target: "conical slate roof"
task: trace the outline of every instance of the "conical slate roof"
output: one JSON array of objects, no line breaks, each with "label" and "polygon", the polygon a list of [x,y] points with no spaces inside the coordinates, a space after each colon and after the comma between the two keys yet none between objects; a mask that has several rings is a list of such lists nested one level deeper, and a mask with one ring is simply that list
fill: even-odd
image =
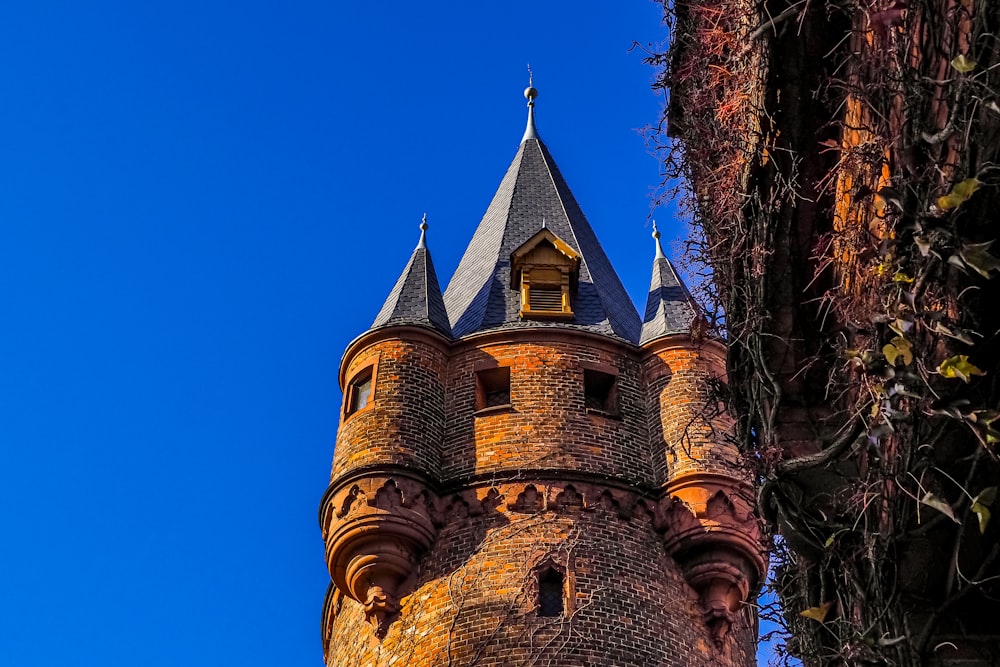
[{"label": "conical slate roof", "polygon": [[450,337],[451,330],[438,281],[429,251],[426,246],[426,233],[427,225],[425,220],[421,226],[421,237],[407,264],[377,316],[371,328],[376,328],[392,325],[421,325],[431,327]]},{"label": "conical slate roof", "polygon": [[692,323],[699,315],[699,309],[674,268],[663,252],[659,239],[659,233],[654,227],[654,237],[656,241],[656,254],[653,264],[652,277],[639,342],[645,344],[664,335],[690,332]]},{"label": "conical slate roof", "polygon": [[[534,126],[532,102],[529,106],[528,125],[519,148],[445,292],[444,301],[455,337],[498,328],[554,326],[580,328],[634,342],[639,340],[641,322],[630,298]],[[519,316],[521,294],[511,285],[510,264],[511,254],[544,226],[580,254],[578,287],[572,301],[574,317],[571,322],[522,321]]]}]

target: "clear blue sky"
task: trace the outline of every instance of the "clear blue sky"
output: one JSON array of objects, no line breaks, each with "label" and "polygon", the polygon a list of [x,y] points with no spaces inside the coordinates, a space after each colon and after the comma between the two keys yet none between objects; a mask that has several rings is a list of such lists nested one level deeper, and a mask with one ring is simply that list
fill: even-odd
[{"label": "clear blue sky", "polygon": [[[445,284],[516,149],[524,126],[525,63],[536,71],[538,127],[635,300],[643,299],[653,258],[647,217],[658,168],[635,129],[656,122],[662,102],[648,89],[653,73],[628,46],[665,38],[654,2],[288,2],[6,2],[0,12],[0,497],[1,514],[0,665],[27,667],[64,663],[103,667],[321,665],[318,616],[328,579],[315,512],[328,478],[340,404],[337,365],[347,343],[370,324],[417,240],[420,215],[428,212],[430,249]],[[667,240],[684,233],[665,224]]]}]

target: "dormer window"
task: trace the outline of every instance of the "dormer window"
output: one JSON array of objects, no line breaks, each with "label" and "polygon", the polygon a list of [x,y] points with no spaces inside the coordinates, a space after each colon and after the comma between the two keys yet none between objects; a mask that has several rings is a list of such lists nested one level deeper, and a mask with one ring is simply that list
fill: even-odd
[{"label": "dormer window", "polygon": [[580,255],[561,239],[544,227],[511,255],[512,281],[511,288],[519,290],[521,297],[520,319],[558,319],[569,320],[573,319],[572,296],[576,285]]}]

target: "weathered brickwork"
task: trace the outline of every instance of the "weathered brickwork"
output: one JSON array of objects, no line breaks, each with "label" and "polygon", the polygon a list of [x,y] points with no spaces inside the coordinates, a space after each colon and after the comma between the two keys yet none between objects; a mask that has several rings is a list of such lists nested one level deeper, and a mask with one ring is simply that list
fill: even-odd
[{"label": "weathered brickwork", "polygon": [[647,418],[656,476],[661,484],[693,472],[708,472],[740,477],[739,456],[731,441],[733,422],[720,404],[720,397],[712,393],[713,382],[724,382],[724,352],[710,342],[696,347],[685,336],[658,340],[649,346],[649,353],[643,364],[646,381]]},{"label": "weathered brickwork", "polygon": [[[589,497],[555,500],[573,492],[564,486],[539,493],[527,505],[517,488],[479,489],[470,502],[454,499],[447,504],[446,519],[435,546],[421,561],[416,589],[404,600],[399,618],[381,640],[376,639],[359,603],[335,593],[324,622],[329,666],[436,665],[646,665],[696,667],[751,664],[752,615],[744,613],[722,646],[714,645],[703,622],[697,598],[666,553],[655,526],[655,510],[644,511],[637,495],[626,490],[596,497],[593,488]],[[550,564],[567,572],[566,613],[558,618],[538,615],[538,570]]]},{"label": "weathered brickwork", "polygon": [[[333,581],[324,612],[324,649],[330,666],[633,665],[744,667],[753,664],[755,617],[745,603],[763,571],[752,510],[722,433],[732,426],[728,418],[704,409],[712,395],[705,383],[723,372],[715,349],[695,346],[685,335],[640,347],[603,336],[555,328],[494,332],[452,341],[412,326],[371,332],[354,343],[345,356],[342,386],[371,366],[374,380],[370,405],[342,418],[331,485],[321,507],[321,522]],[[477,372],[499,367],[510,368],[510,404],[477,406]],[[555,617],[539,616],[539,576],[545,567],[561,573],[564,609]],[[587,369],[615,379],[602,409],[587,408],[584,379]]]},{"label": "weathered brickwork", "polygon": [[[452,358],[449,370],[447,425],[443,457],[442,481],[461,480],[475,474],[487,474],[525,470],[554,470],[599,473],[642,485],[653,485],[654,479],[645,425],[639,366],[627,350],[595,345],[593,341],[548,335],[543,331],[520,331],[517,338],[496,340],[458,350]],[[493,366],[509,366],[511,381],[511,406],[508,410],[475,412],[475,370]],[[613,369],[617,375],[617,408],[614,414],[605,414],[585,409],[583,373],[587,366]]]},{"label": "weathered brickwork", "polygon": [[376,370],[369,404],[363,409],[342,419],[336,445],[332,476],[334,480],[355,469],[366,467],[392,465],[415,468],[434,478],[438,477],[440,466],[440,449],[445,423],[445,390],[447,358],[444,342],[426,334],[419,333],[405,338],[381,339],[359,351],[347,364],[342,387],[346,390],[352,378],[372,364]]}]

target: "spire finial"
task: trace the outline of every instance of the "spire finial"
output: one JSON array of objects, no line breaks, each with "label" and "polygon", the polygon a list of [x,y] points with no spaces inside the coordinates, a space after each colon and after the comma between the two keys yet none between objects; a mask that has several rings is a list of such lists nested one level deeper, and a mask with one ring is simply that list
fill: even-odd
[{"label": "spire finial", "polygon": [[416,249],[426,249],[426,231],[428,228],[427,218],[427,214],[424,212],[420,226],[421,232],[420,238]]},{"label": "spire finial", "polygon": [[533,75],[529,63],[528,67],[529,79],[529,86],[524,90],[524,95],[528,102],[528,117],[526,130],[522,139],[522,143],[529,139],[538,139],[538,135],[535,128],[534,117],[534,112],[535,100],[538,95],[538,90],[533,87]]},{"label": "spire finial", "polygon": [[655,219],[653,222],[653,231],[652,236],[655,241],[656,250],[655,259],[664,259],[666,258],[661,245],[660,240],[661,235],[657,227]]}]

